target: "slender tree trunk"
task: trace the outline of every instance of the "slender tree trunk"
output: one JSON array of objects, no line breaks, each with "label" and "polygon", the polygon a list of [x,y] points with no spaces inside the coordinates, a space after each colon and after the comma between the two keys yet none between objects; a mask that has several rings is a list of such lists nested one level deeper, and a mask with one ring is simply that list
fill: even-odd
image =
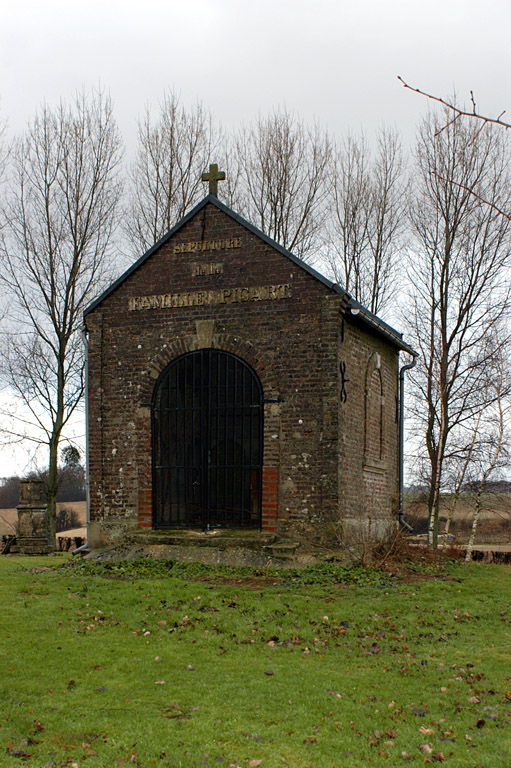
[{"label": "slender tree trunk", "polygon": [[455,508],[457,503],[458,497],[458,492],[456,491],[453,499],[451,504],[448,509],[446,521],[444,529],[444,536],[443,549],[446,549],[450,530],[451,523]]},{"label": "slender tree trunk", "polygon": [[65,380],[64,371],[64,363],[65,357],[62,353],[58,366],[57,401],[57,405],[53,428],[49,443],[49,461],[47,495],[47,510],[49,518],[51,542],[56,546],[56,501],[58,490],[58,454],[59,444],[64,422],[64,385]]},{"label": "slender tree trunk", "polygon": [[476,533],[479,519],[482,508],[481,498],[482,484],[481,484],[478,489],[476,497],[476,502],[469,541],[467,545],[466,553],[465,558],[465,562],[470,562],[472,555],[473,546],[475,541]]},{"label": "slender tree trunk", "polygon": [[482,416],[482,411],[480,411],[478,415],[472,432],[472,436],[470,444],[466,453],[462,468],[456,482],[455,489],[452,502],[449,508],[445,528],[445,533],[444,550],[446,547],[451,524],[460,494],[470,463],[472,459],[475,447]]},{"label": "slender tree trunk", "polygon": [[49,518],[50,528],[50,535],[52,544],[56,546],[56,500],[58,488],[58,438],[53,434],[49,443],[49,466],[47,492],[47,510]]},{"label": "slender tree trunk", "polygon": [[439,522],[440,500],[441,478],[444,451],[445,447],[445,435],[440,434],[437,446],[431,446],[429,451],[431,467],[431,476],[428,503],[429,514],[428,533],[428,545],[437,550],[438,544],[438,534]]}]

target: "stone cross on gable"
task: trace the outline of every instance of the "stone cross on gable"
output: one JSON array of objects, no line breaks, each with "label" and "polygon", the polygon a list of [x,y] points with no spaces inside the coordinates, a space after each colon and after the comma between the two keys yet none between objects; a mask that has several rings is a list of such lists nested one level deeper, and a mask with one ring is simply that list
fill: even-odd
[{"label": "stone cross on gable", "polygon": [[209,181],[209,194],[217,196],[218,188],[218,181],[226,179],[225,172],[218,171],[218,164],[210,164],[209,168],[209,172],[202,173],[202,181]]}]

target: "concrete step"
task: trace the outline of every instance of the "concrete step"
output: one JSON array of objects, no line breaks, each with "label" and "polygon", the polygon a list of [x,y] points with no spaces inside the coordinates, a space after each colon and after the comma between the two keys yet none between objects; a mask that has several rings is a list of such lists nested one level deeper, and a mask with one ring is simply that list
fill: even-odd
[{"label": "concrete step", "polygon": [[260,550],[277,543],[277,536],[273,533],[250,530],[245,531],[216,529],[207,532],[192,530],[175,529],[161,530],[143,530],[137,529],[129,532],[129,537],[132,542],[143,546],[160,545],[186,547],[209,547],[224,550],[238,548]]}]

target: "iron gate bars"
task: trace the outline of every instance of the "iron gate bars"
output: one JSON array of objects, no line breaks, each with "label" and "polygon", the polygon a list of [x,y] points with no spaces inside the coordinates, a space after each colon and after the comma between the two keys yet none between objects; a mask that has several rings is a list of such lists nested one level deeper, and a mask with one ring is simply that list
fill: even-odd
[{"label": "iron gate bars", "polygon": [[261,384],[256,374],[244,361],[229,353],[211,348],[185,354],[178,358],[163,371],[155,386],[152,408],[153,524],[155,528],[176,526],[199,527],[205,530],[213,527],[260,528],[261,516],[262,456],[263,440],[263,401]]}]

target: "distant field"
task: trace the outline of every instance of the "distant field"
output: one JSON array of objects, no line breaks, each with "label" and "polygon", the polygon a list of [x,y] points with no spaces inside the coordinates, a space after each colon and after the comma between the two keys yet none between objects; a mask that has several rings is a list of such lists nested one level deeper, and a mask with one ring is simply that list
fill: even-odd
[{"label": "distant field", "polygon": [[[484,495],[484,511],[480,518],[478,528],[477,543],[511,543],[511,493],[502,492],[493,494],[489,493]],[[474,505],[474,495],[468,493],[462,495],[457,503],[455,514],[451,526],[451,533],[462,543],[467,542],[472,521]],[[418,494],[405,494],[405,518],[414,528],[414,532],[421,533],[427,531],[427,505],[425,499]],[[16,525],[17,515],[16,509],[0,509],[0,536],[12,534]],[[78,517],[80,523],[79,527],[84,526],[86,522],[86,502],[63,502],[56,504],[59,510],[63,508],[72,509]],[[452,502],[450,495],[442,498],[440,531],[443,530],[449,506]]]},{"label": "distant field", "polygon": [[[489,493],[483,495],[483,512],[479,519],[476,538],[477,543],[511,543],[511,493],[507,492]],[[457,502],[451,524],[450,532],[462,543],[468,540],[473,518],[475,501],[474,494],[466,493],[460,496]],[[405,518],[414,528],[415,532],[420,533],[427,530],[427,504],[425,498],[419,494],[405,494]],[[452,496],[444,495],[441,501],[440,524],[440,533],[444,530],[449,508],[452,504]]]},{"label": "distant field", "polygon": [[[17,520],[17,512],[16,508],[11,508],[9,509],[0,509],[0,536],[5,535],[10,535],[15,533]],[[64,508],[69,510],[73,510],[78,517],[80,525],[76,527],[84,526],[86,522],[86,504],[85,500],[80,502],[61,502],[57,503],[57,510],[59,511]]]}]

